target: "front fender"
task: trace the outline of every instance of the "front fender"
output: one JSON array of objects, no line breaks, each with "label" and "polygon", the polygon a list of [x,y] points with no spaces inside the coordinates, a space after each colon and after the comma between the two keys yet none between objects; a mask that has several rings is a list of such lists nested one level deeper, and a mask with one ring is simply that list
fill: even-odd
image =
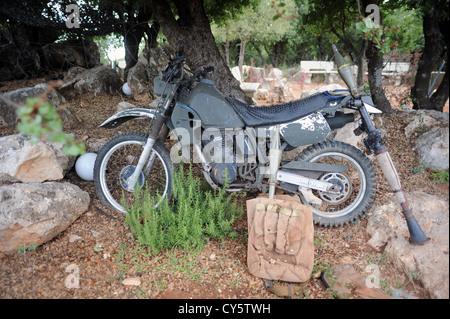
[{"label": "front fender", "polygon": [[132,119],[144,117],[149,118],[154,118],[156,115],[156,110],[151,109],[139,108],[134,108],[119,112],[109,118],[99,126],[101,127],[110,129],[115,128]]}]

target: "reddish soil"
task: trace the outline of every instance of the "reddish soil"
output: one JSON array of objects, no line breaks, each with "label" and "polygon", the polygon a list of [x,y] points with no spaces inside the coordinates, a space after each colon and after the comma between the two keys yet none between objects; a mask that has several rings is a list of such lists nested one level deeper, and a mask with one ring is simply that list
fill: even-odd
[{"label": "reddish soil", "polygon": [[[151,255],[139,245],[123,222],[124,217],[108,210],[98,199],[92,183],[81,180],[73,170],[64,179],[77,185],[91,195],[91,206],[68,229],[35,250],[6,257],[0,260],[0,298],[119,298],[173,298],[214,298],[265,299],[277,297],[267,291],[262,280],[251,275],[247,270],[246,257],[247,224],[245,210],[243,218],[233,226],[240,236],[224,241],[212,240],[200,251],[194,253],[172,250]],[[392,262],[381,252],[375,251],[367,245],[368,237],[365,231],[367,220],[337,228],[315,228],[315,272],[304,288],[304,294],[298,298],[321,299],[334,298],[333,292],[326,288],[319,277],[320,273],[341,262],[352,263],[357,271],[364,275],[366,265],[374,262],[379,265],[384,290],[391,293],[396,287],[420,298],[429,298],[419,281],[410,278],[404,273],[394,268]],[[132,121],[114,130],[101,129],[97,126],[115,112],[117,104],[123,100],[130,102],[139,107],[145,107],[149,101],[136,101],[126,96],[96,96],[85,94],[70,99],[69,103],[73,106],[80,121],[65,128],[67,133],[75,133],[77,137],[109,138],[123,131],[146,129],[142,121]],[[415,138],[397,138],[407,124],[402,117],[396,115],[397,109],[390,118],[382,115],[387,134],[385,141],[402,180],[405,191],[421,190],[448,200],[449,191],[448,184],[436,184],[425,174],[415,174],[410,171],[419,165],[412,150]],[[391,191],[376,165],[378,180],[375,206],[384,201]],[[21,87],[31,86],[46,79],[29,81],[0,82],[0,93]],[[79,286],[72,288],[70,280],[74,274],[69,265],[78,269]],[[123,285],[123,278],[140,278],[140,284],[136,286]],[[15,129],[0,129],[0,136],[14,134]],[[300,88],[292,84],[296,97],[300,97]],[[80,240],[70,242],[74,235],[80,236]],[[245,209],[245,198],[241,198],[241,208]],[[360,298],[355,293],[349,298]],[[279,281],[276,285],[287,285]]]}]

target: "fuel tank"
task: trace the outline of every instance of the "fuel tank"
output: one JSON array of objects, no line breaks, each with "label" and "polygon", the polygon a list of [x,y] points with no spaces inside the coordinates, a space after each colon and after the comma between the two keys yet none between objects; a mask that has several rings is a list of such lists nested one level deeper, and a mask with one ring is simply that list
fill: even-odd
[{"label": "fuel tank", "polygon": [[[292,147],[297,147],[314,143],[320,142],[325,140],[331,132],[331,129],[327,121],[320,111],[290,122],[281,124],[280,125],[280,137]],[[266,127],[268,133],[274,130],[276,126]],[[270,138],[270,135],[266,136]]]},{"label": "fuel tank", "polygon": [[190,93],[188,98],[185,104],[196,113],[202,122],[202,127],[207,128],[212,127],[220,129],[225,128],[242,128],[244,125],[240,118],[231,105],[226,101],[224,96],[219,92],[211,81],[205,80],[201,80]]}]

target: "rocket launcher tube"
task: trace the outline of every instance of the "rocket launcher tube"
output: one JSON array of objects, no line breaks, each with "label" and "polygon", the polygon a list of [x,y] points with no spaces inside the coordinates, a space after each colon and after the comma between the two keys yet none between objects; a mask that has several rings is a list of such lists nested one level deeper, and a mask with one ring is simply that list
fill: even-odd
[{"label": "rocket launcher tube", "polygon": [[338,72],[341,77],[348,87],[349,88],[352,95],[358,95],[358,91],[354,80],[350,66],[344,58],[339,52],[335,44],[333,44],[332,47],[334,52],[335,58],[336,63],[338,68]]}]

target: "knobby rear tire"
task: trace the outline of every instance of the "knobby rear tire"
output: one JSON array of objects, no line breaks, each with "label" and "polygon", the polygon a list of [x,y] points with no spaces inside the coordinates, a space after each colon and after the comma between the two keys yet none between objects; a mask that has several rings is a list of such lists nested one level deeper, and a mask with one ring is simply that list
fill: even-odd
[{"label": "knobby rear tire", "polygon": [[[343,225],[357,220],[362,218],[374,200],[376,188],[376,177],[375,170],[371,162],[367,156],[354,146],[341,142],[322,142],[310,146],[300,153],[296,160],[303,161],[313,162],[325,159],[326,163],[335,164],[339,164],[336,162],[340,157],[348,165],[352,166],[350,172],[345,171],[341,174],[345,182],[340,184],[353,184],[353,186],[349,186],[347,198],[342,203],[336,204],[336,210],[322,211],[322,204],[320,208],[313,205],[313,217],[314,223],[321,226],[330,227]],[[314,191],[316,196],[327,200],[327,194]],[[335,183],[340,183],[339,179],[330,177],[330,181],[338,181]],[[352,178],[357,175],[358,180]],[[329,204],[332,206],[332,199]],[[302,199],[305,205],[307,203]],[[329,203],[323,201],[326,205]],[[344,205],[344,208],[339,208]]]}]

